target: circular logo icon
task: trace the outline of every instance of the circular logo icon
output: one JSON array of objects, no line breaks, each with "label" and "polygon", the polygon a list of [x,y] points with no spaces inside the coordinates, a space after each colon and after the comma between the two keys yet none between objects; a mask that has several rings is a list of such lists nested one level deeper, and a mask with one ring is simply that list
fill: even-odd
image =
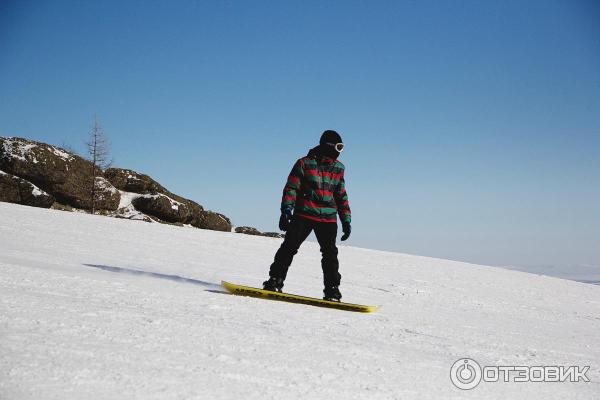
[{"label": "circular logo icon", "polygon": [[463,358],[456,361],[452,366],[450,372],[450,378],[453,384],[458,388],[464,390],[469,390],[475,388],[480,383],[482,376],[482,370],[479,364],[475,361],[469,358]]}]

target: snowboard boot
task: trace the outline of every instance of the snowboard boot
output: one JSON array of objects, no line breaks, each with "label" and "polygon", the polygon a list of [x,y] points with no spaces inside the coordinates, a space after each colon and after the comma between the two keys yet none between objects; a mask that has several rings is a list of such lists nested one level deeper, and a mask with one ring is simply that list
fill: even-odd
[{"label": "snowboard boot", "polygon": [[284,284],[284,279],[280,278],[272,277],[270,277],[267,281],[263,282],[263,289],[265,290],[277,292],[281,293],[282,292],[282,288]]},{"label": "snowboard boot", "polygon": [[324,288],[324,295],[323,299],[329,301],[341,302],[340,301],[342,297],[342,296],[339,290],[338,286],[329,286]]}]

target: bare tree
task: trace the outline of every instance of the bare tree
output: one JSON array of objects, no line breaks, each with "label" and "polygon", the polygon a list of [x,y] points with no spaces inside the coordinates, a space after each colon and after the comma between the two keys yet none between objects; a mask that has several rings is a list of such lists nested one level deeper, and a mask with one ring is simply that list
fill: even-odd
[{"label": "bare tree", "polygon": [[110,167],[113,161],[110,159],[110,144],[104,133],[96,116],[94,117],[94,125],[91,131],[90,130],[89,140],[86,144],[88,150],[89,160],[92,164],[90,188],[90,193],[91,213],[95,214],[98,195],[98,186],[97,177],[102,176],[102,171]]}]

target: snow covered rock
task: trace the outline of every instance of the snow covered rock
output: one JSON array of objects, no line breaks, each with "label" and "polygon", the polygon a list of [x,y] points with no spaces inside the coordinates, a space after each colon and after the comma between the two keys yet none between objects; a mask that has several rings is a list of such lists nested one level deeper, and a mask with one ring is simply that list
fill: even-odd
[{"label": "snow covered rock", "polygon": [[117,209],[120,203],[120,192],[107,180],[103,177],[97,176],[95,181],[96,189],[96,207],[101,209],[113,211]]},{"label": "snow covered rock", "polygon": [[243,226],[239,227],[236,227],[235,230],[236,233],[241,233],[251,235],[261,236],[263,234],[259,230],[253,227]]},{"label": "snow covered rock", "polygon": [[231,231],[231,222],[225,215],[205,210],[200,204],[172,193],[149,176],[129,169],[110,168],[105,171],[106,178],[119,190],[144,195],[133,199],[132,204],[137,210],[160,219],[166,222],[188,224],[198,228],[222,231]]},{"label": "snow covered rock", "polygon": [[38,207],[47,208],[51,207],[54,202],[54,198],[31,183],[21,178],[0,171],[0,201]]},{"label": "snow covered rock", "polygon": [[[92,163],[80,157],[54,146],[21,138],[8,138],[0,137],[0,168],[6,172],[26,180],[32,183],[53,196],[61,203],[84,209],[91,209]],[[120,194],[107,180],[97,187],[96,209],[116,210],[119,204]]]},{"label": "snow covered rock", "polygon": [[179,197],[174,195],[161,185],[149,176],[129,169],[114,168],[110,168],[105,171],[105,176],[108,181],[118,189],[123,191],[142,194],[155,194],[160,193],[169,195],[173,198]]},{"label": "snow covered rock", "polygon": [[247,234],[249,235],[262,236],[278,238],[283,238],[284,236],[285,235],[275,232],[264,232],[264,233],[253,227],[243,226],[239,227],[237,227],[233,230],[237,233]]},{"label": "snow covered rock", "polygon": [[133,206],[138,210],[144,213],[158,218],[164,221],[174,223],[186,223],[190,217],[190,211],[186,205],[171,198],[163,194],[156,194],[154,195],[143,195],[132,200]]},{"label": "snow covered rock", "polygon": [[284,238],[285,236],[286,235],[281,233],[275,232],[265,232],[264,231],[263,236],[277,238]]},{"label": "snow covered rock", "polygon": [[225,215],[215,212],[205,210],[194,216],[191,225],[203,229],[207,229],[226,232],[230,232],[232,228],[231,221]]},{"label": "snow covered rock", "polygon": [[[172,193],[149,176],[128,169],[110,168],[98,175],[95,181],[95,208],[105,214],[131,219],[150,220],[149,215],[160,222],[176,223],[190,225],[198,228],[230,232],[232,228],[230,220],[223,214],[205,210],[200,204]],[[91,210],[92,173],[93,167],[91,163],[83,158],[51,145],[15,137],[0,137],[0,169],[33,185],[39,187],[38,191],[47,192],[61,207]],[[3,196],[11,202],[26,204],[18,194],[19,185],[12,179],[4,178],[5,192]],[[121,205],[121,196],[127,192],[127,208]],[[36,204],[45,204],[51,200],[36,199]]]}]

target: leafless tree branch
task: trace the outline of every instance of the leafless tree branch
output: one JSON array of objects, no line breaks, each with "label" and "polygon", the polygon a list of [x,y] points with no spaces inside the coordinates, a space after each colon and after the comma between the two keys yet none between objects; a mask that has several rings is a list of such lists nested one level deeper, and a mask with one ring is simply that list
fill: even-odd
[{"label": "leafless tree branch", "polygon": [[97,177],[102,176],[102,171],[112,166],[113,160],[110,156],[110,144],[96,116],[94,119],[94,125],[90,132],[88,141],[86,144],[88,152],[89,160],[92,164],[90,188],[90,194],[91,212],[93,215],[96,211],[96,207],[98,195]]}]

